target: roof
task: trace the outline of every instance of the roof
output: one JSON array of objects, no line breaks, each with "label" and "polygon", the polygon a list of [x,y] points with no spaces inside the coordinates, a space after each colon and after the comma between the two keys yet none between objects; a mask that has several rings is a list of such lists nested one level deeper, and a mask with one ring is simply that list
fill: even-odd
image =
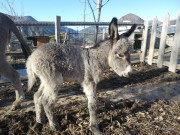
[{"label": "roof", "polygon": [[45,38],[49,38],[49,36],[30,36],[26,38],[29,40],[39,39],[42,38],[40,39]]},{"label": "roof", "polygon": [[126,15],[121,17],[118,21],[119,22],[128,22],[140,24],[138,23],[144,23],[144,20],[138,16],[134,14],[130,13]]}]

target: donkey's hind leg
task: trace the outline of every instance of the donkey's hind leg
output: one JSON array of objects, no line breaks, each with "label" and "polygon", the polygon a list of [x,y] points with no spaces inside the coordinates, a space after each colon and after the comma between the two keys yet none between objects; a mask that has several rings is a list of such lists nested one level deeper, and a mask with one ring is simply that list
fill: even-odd
[{"label": "donkey's hind leg", "polygon": [[4,76],[5,77],[10,80],[15,88],[16,99],[13,103],[12,108],[13,110],[20,106],[21,102],[25,99],[25,97],[21,84],[20,76],[18,72],[15,69],[14,70],[12,66],[3,59],[3,61],[1,58],[0,63],[0,65],[4,65],[2,66],[0,66],[0,74]]},{"label": "donkey's hind leg", "polygon": [[45,113],[43,107],[42,101],[41,100],[42,92],[44,88],[43,84],[41,82],[41,84],[38,90],[34,95],[34,101],[36,116],[36,122],[33,127],[34,131],[35,130],[41,131],[42,129],[42,125],[45,121]]},{"label": "donkey's hind leg", "polygon": [[90,118],[90,122],[89,126],[91,131],[96,135],[100,135],[101,133],[98,126],[97,110],[97,104],[96,89],[97,86],[96,86],[95,82],[87,80],[88,81],[84,81],[83,84],[83,90],[88,100],[88,106]]},{"label": "donkey's hind leg", "polygon": [[45,79],[43,78],[44,89],[41,98],[45,113],[48,119],[50,127],[53,131],[59,131],[60,129],[60,127],[54,114],[55,105],[58,92],[60,88],[63,81],[62,75],[60,74],[61,75],[56,75],[56,77],[52,77],[51,79],[46,79],[48,78]]},{"label": "donkey's hind leg", "polygon": [[42,82],[38,90],[34,95],[34,102],[36,114],[36,122],[43,124],[45,121],[45,113],[43,107],[43,105],[41,99],[42,94],[44,87],[42,84]]}]

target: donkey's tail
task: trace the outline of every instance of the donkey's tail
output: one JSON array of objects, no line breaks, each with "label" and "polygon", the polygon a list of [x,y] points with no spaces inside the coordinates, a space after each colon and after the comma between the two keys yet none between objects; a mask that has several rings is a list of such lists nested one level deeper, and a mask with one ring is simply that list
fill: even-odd
[{"label": "donkey's tail", "polygon": [[31,90],[34,85],[36,81],[36,76],[32,68],[32,64],[30,60],[30,58],[28,58],[26,65],[27,70],[28,84],[28,88],[27,92]]}]

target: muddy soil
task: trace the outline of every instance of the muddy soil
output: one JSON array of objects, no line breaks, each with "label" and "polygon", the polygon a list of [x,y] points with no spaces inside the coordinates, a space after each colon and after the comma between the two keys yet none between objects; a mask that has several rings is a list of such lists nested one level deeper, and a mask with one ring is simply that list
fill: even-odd
[{"label": "muddy soil", "polygon": [[[98,106],[99,126],[103,134],[112,135],[135,135],[139,134],[146,135],[144,134],[155,135],[180,135],[180,101],[179,97],[180,93],[180,88],[178,88],[180,79],[180,74],[168,72],[166,67],[159,69],[154,65],[150,66],[148,65],[134,64],[133,67],[134,71],[130,77],[131,78],[125,78],[119,77],[111,71],[104,72],[103,79],[98,85]],[[52,135],[56,134],[65,135],[92,135],[88,128],[88,124],[89,118],[86,98],[83,93],[81,88],[78,84],[65,82],[62,87],[62,91],[59,92],[59,94],[57,106],[54,112],[61,127],[61,132],[59,133],[52,132],[49,127],[47,119],[45,124],[37,129],[36,130],[32,128],[35,123],[35,115],[33,101],[33,94],[36,90],[38,86],[38,82],[31,92],[26,93],[27,100],[23,103],[22,108],[15,111],[10,110],[11,104],[15,99],[14,88],[10,85],[6,85],[0,86],[0,135],[27,135],[25,134],[34,135]],[[153,98],[145,98],[145,95],[141,94],[141,96],[136,96],[132,98],[128,95],[125,96],[120,92],[131,90],[130,95],[132,95],[133,91],[136,92],[140,89],[148,89],[152,90],[155,86],[159,86],[162,84],[168,84],[168,91],[171,91],[162,95],[156,93]],[[25,91],[27,88],[27,82],[24,80],[23,85]],[[122,94],[125,98],[120,98]],[[169,98],[164,98],[166,94]],[[145,94],[149,95],[152,93],[147,93]],[[162,88],[161,86],[158,90]]]}]

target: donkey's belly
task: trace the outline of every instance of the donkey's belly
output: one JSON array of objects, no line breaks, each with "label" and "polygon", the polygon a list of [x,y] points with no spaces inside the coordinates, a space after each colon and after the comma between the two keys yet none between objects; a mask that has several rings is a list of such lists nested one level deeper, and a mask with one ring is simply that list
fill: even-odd
[{"label": "donkey's belly", "polygon": [[62,73],[63,77],[63,81],[74,82],[81,83],[83,80],[83,75],[84,77],[83,73],[78,72],[74,71],[73,72],[71,71],[69,72]]}]

